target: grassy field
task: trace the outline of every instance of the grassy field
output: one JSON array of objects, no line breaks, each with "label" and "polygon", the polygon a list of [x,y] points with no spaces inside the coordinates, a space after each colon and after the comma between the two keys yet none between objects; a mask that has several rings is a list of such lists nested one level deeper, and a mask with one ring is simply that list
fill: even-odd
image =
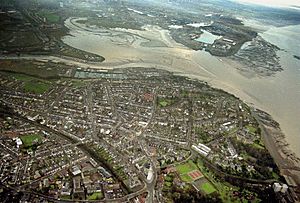
[{"label": "grassy field", "polygon": [[183,174],[185,174],[198,169],[195,163],[193,163],[190,159],[187,163],[181,164],[176,166],[176,171],[177,169],[178,173]]},{"label": "grassy field", "polygon": [[42,81],[29,81],[31,82],[26,82],[24,86],[25,91],[30,92],[32,92],[36,94],[41,94],[45,92],[49,89],[49,84],[41,82]]},{"label": "grassy field", "polygon": [[165,107],[169,104],[167,101],[160,101],[159,104],[160,106]]},{"label": "grassy field", "polygon": [[22,141],[25,147],[30,147],[36,143],[40,143],[42,141],[42,137],[40,135],[34,134],[30,134],[32,135],[25,135],[20,137],[20,138]]},{"label": "grassy field", "polygon": [[272,175],[275,179],[279,180],[279,178],[280,178],[278,174],[273,171],[272,174]]},{"label": "grassy field", "polygon": [[28,75],[33,77],[42,78],[59,78],[59,74],[64,73],[66,69],[70,69],[70,67],[66,65],[62,64],[56,64],[51,62],[45,63],[32,61],[20,60],[13,61],[5,60],[1,60],[0,62],[0,66],[1,74],[5,74],[9,75],[20,74]]},{"label": "grassy field", "polygon": [[[204,166],[202,161],[200,160],[198,160],[197,165],[203,173],[206,178],[209,182],[208,183],[212,186],[206,185],[205,186],[206,183],[200,186],[200,189],[204,191],[205,193],[207,192],[211,192],[213,191],[212,187],[213,188],[219,193],[221,198],[223,202],[248,202],[245,197],[241,198],[242,199],[234,197],[232,193],[234,191],[238,191],[241,189],[238,187],[230,184],[230,183],[222,181],[216,177],[213,173]],[[250,202],[262,202],[256,196],[255,199]],[[246,190],[245,190],[245,193],[249,194],[252,193]]]},{"label": "grassy field", "polygon": [[191,182],[194,180],[187,174],[181,174],[180,177],[182,181],[187,182]]},{"label": "grassy field", "polygon": [[216,191],[215,187],[211,184],[211,183],[208,182],[204,183],[201,187],[201,188],[206,194],[210,194]]},{"label": "grassy field", "polygon": [[176,168],[176,169],[179,174],[182,181],[187,182],[192,182],[194,181],[193,177],[190,176],[189,173],[194,171],[198,171],[198,169],[197,165],[190,160],[186,163],[177,165]]},{"label": "grassy field", "polygon": [[[229,186],[223,182],[218,180],[211,171],[207,170],[206,169],[204,166],[202,161],[198,160],[197,164],[200,169],[208,180],[209,181],[211,182],[218,191],[223,201],[224,202],[228,202],[228,196],[233,188],[232,186]],[[237,190],[238,190],[238,188],[234,188]],[[201,187],[200,188],[201,190]]]},{"label": "grassy field", "polygon": [[58,23],[60,19],[60,18],[61,17],[56,14],[46,10],[42,10],[38,12],[38,15],[43,18],[46,18],[48,22],[53,23]]},{"label": "grassy field", "polygon": [[251,145],[255,148],[260,149],[265,149],[264,146],[260,145],[256,143],[254,143]]},{"label": "grassy field", "polygon": [[[80,59],[85,60],[87,60],[95,62],[101,62],[105,60],[105,58],[99,55],[88,52],[71,47],[64,44],[64,48],[59,51],[59,54],[62,55],[66,56]],[[85,57],[87,56],[88,58]]]},{"label": "grassy field", "polygon": [[170,99],[162,98],[158,98],[158,105],[161,107],[166,107],[171,105],[175,103],[176,103],[176,99]]},{"label": "grassy field", "polygon": [[50,86],[51,86],[51,82],[46,80],[39,79],[34,77],[22,74],[12,74],[12,75],[16,80],[23,81],[24,83],[24,90],[28,92],[31,92],[37,94],[41,94],[49,90]]},{"label": "grassy field", "polygon": [[[135,21],[131,19],[127,19],[127,16],[131,16],[129,15],[125,15],[120,18],[120,17],[116,15],[114,16],[110,16],[106,18],[90,18],[87,20],[82,20],[78,23],[92,25],[96,25],[97,27],[114,28],[119,28],[132,29],[141,30],[142,23],[141,25]],[[125,22],[127,23],[124,23]]]},{"label": "grassy field", "polygon": [[258,139],[254,141],[252,145],[253,147],[261,149],[265,149],[265,146],[262,140],[263,139]]},{"label": "grassy field", "polygon": [[250,133],[255,134],[257,131],[258,130],[254,127],[250,125],[247,125],[246,127]]},{"label": "grassy field", "polygon": [[86,198],[89,200],[98,200],[103,198],[103,196],[102,192],[96,192]]}]

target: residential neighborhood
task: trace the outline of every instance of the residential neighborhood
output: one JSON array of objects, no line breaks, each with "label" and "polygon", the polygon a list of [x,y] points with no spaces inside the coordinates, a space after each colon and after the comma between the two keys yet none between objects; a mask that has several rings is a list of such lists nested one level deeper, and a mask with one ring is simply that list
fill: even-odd
[{"label": "residential neighborhood", "polygon": [[[20,74],[0,75],[2,111],[1,124],[1,183],[11,187],[30,190],[53,199],[78,200],[104,200],[134,201],[168,198],[164,193],[165,188],[178,183],[192,185],[201,193],[222,191],[215,182],[219,178],[231,178],[231,185],[241,177],[250,182],[248,186],[270,189],[273,183],[279,181],[279,174],[262,141],[260,128],[251,108],[235,97],[220,90],[213,89],[205,83],[174,75],[168,72],[154,69],[140,69],[130,68],[121,70],[113,70],[96,77],[82,78],[81,69],[77,69],[72,79],[59,79],[48,81],[46,88],[43,79],[38,86],[29,86],[34,77]],[[258,199],[257,194],[249,192],[242,198]],[[215,171],[216,176],[206,175],[208,168]],[[232,199],[234,196],[235,186],[231,186]],[[286,194],[289,189],[280,189]],[[258,166],[257,158],[262,160]],[[186,171],[190,166],[191,172]],[[174,173],[179,176],[176,180]],[[84,70],[91,73],[93,70]],[[210,188],[209,192],[204,187]]]}]

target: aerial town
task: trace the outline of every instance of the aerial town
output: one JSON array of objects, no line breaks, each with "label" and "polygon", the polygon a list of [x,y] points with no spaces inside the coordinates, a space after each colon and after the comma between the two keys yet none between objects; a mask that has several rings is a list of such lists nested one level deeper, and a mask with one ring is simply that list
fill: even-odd
[{"label": "aerial town", "polygon": [[[264,145],[259,124],[254,115],[263,114],[251,108],[232,95],[210,87],[205,83],[174,75],[170,72],[154,69],[143,69],[130,68],[118,70],[95,70],[94,75],[98,73],[97,77],[79,78],[44,79],[17,73],[2,72],[0,80],[1,86],[1,160],[0,176],[2,187],[0,195],[9,191],[9,195],[1,196],[3,202],[7,198],[30,202],[37,202],[41,200],[108,201],[132,202],[157,201],[167,202],[171,200],[190,198],[207,199],[214,201],[261,201],[266,197],[257,190],[273,191],[275,198],[297,198],[292,186],[283,182],[278,169]],[[81,72],[89,73],[94,70],[77,69],[75,75]]]},{"label": "aerial town", "polygon": [[[278,123],[269,114],[231,94],[211,86],[208,81],[215,79],[209,71],[200,65],[185,74],[171,68],[180,67],[183,72],[203,59],[196,60],[198,51],[215,58],[217,62],[228,61],[242,64],[231,68],[246,75],[265,77],[274,75],[283,70],[277,54],[280,48],[267,41],[232,15],[235,11],[219,5],[215,7],[209,3],[199,6],[199,13],[188,12],[184,5],[185,12],[179,12],[173,4],[181,6],[179,0],[162,2],[153,0],[153,5],[148,5],[147,1],[103,0],[2,0],[0,6],[0,202],[19,202],[23,203],[54,202],[127,202],[133,203],[222,202],[283,202],[291,203],[300,201],[300,159],[290,150]],[[77,33],[82,45],[86,42],[84,36],[88,36],[104,43],[97,47],[100,51],[88,49],[94,45],[80,47],[68,42]],[[210,76],[205,82],[197,78],[200,69]],[[172,4],[166,11],[165,4]]]}]

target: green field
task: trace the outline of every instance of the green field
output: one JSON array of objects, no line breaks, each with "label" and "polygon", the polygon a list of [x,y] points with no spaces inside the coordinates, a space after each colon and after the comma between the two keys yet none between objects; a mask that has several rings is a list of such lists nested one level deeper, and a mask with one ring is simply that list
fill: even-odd
[{"label": "green field", "polygon": [[51,82],[46,80],[39,79],[34,77],[22,74],[14,74],[12,75],[16,80],[23,81],[24,83],[24,90],[28,92],[31,92],[37,94],[41,94],[49,90],[50,86],[51,86]]},{"label": "green field", "polygon": [[280,179],[279,175],[273,171],[272,174],[273,177],[278,180]]},{"label": "green field", "polygon": [[176,103],[176,98],[170,99],[162,98],[158,98],[158,105],[161,107],[166,107],[171,105],[175,103]]},{"label": "green field", "polygon": [[179,174],[185,174],[195,170],[199,170],[198,169],[195,163],[193,163],[190,159],[187,163],[178,165],[176,166],[176,170],[177,170]]},{"label": "green field", "polygon": [[46,18],[48,22],[53,23],[58,23],[60,19],[60,15],[59,17],[57,14],[44,10],[43,11],[39,11],[38,14],[40,17],[45,18]]},{"label": "green field", "polygon": [[86,198],[89,200],[99,200],[103,198],[103,196],[102,192],[96,192]]},{"label": "green field", "polygon": [[23,81],[24,82],[28,82],[34,80],[32,79],[36,79],[34,77],[30,76],[24,74],[12,73],[12,76],[17,80]]},{"label": "green field", "polygon": [[250,133],[255,134],[257,132],[257,128],[250,125],[247,125],[246,127]]},{"label": "green field", "polygon": [[206,194],[210,194],[216,191],[215,187],[211,184],[211,183],[208,182],[204,183],[202,186],[201,184],[201,188]]},{"label": "green field", "polygon": [[[77,21],[82,24],[95,25],[98,27],[113,28],[121,28],[130,29],[141,30],[142,23],[141,25],[135,21],[128,19],[121,18],[121,19],[117,16],[110,16],[112,17],[104,18],[95,18],[91,17],[87,19],[89,20],[83,20]],[[127,23],[124,23],[125,22]]]},{"label": "green field", "polygon": [[31,82],[26,82],[24,86],[25,91],[30,92],[32,92],[36,94],[41,94],[47,91],[48,91],[49,87],[49,84],[41,82],[42,81],[29,81]]},{"label": "green field", "polygon": [[195,163],[194,163],[190,160],[186,163],[177,165],[176,168],[176,169],[179,174],[182,181],[187,182],[193,182],[193,178],[192,177],[188,175],[188,173],[193,171],[198,170],[198,168]]},{"label": "green field", "polygon": [[[211,171],[206,169],[206,168],[201,160],[198,160],[197,164],[200,169],[203,173],[207,180],[211,182],[218,191],[222,198],[224,202],[228,202],[228,196],[230,192],[233,188],[231,185],[229,186],[222,181],[219,181]],[[237,190],[238,190],[238,188],[234,188]],[[200,188],[201,190],[201,187]]]},{"label": "green field", "polygon": [[180,177],[182,181],[190,183],[191,182],[193,182],[193,178],[191,177],[187,174],[181,174]]},{"label": "green field", "polygon": [[[239,187],[231,185],[230,183],[222,181],[216,177],[213,173],[204,166],[202,161],[200,160],[198,160],[197,165],[203,173],[209,182],[206,182],[210,185],[205,185],[205,183],[201,185],[200,184],[200,189],[207,194],[211,194],[213,191],[214,193],[213,189],[219,193],[223,202],[249,202],[244,198],[240,199],[233,196],[232,193],[234,191],[239,191],[240,189]],[[256,198],[255,200],[251,201],[252,202],[260,202],[260,200]]]},{"label": "green field", "polygon": [[7,75],[11,75],[13,76],[18,74],[29,75],[33,77],[42,78],[50,78],[48,77],[54,78],[58,78],[59,76],[60,71],[66,67],[67,66],[60,67],[56,67],[57,65],[56,64],[48,63],[43,64],[43,65],[31,63],[28,61],[20,60],[16,61],[2,60],[0,62],[0,74]]},{"label": "green field", "polygon": [[165,107],[169,104],[167,101],[160,101],[159,104],[160,106]]},{"label": "green field", "polygon": [[25,147],[30,147],[35,144],[38,143],[40,143],[42,141],[42,137],[40,135],[34,134],[30,134],[32,135],[25,135],[20,137],[20,138],[22,141]]},{"label": "green field", "polygon": [[251,145],[255,148],[260,149],[266,149],[264,147],[256,143],[254,143]]}]

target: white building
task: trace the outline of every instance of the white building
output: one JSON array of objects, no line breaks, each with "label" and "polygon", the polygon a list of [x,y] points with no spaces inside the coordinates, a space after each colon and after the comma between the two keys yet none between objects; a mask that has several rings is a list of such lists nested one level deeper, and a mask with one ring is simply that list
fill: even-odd
[{"label": "white building", "polygon": [[199,153],[200,154],[206,157],[209,153],[211,150],[210,148],[203,144],[199,143],[196,147],[196,145],[192,145],[192,149],[193,149]]},{"label": "white building", "polygon": [[279,183],[274,183],[273,187],[274,191],[274,192],[278,192],[281,191],[282,187]]},{"label": "white building", "polygon": [[208,154],[208,153],[198,148],[197,146],[193,145],[192,144],[192,149],[193,149],[197,152],[203,156],[205,156],[205,158]]},{"label": "white building", "polygon": [[288,187],[285,183],[284,185],[283,183],[281,191],[282,193],[286,193],[288,189]]},{"label": "white building", "polygon": [[81,171],[78,166],[73,166],[72,169],[72,174],[75,176],[81,173]]},{"label": "white building", "polygon": [[23,144],[21,139],[20,138],[16,138],[17,149],[18,147],[19,149],[19,146]]},{"label": "white building", "polygon": [[151,166],[148,172],[147,179],[147,181],[152,181],[153,177],[153,171],[152,166]]}]

